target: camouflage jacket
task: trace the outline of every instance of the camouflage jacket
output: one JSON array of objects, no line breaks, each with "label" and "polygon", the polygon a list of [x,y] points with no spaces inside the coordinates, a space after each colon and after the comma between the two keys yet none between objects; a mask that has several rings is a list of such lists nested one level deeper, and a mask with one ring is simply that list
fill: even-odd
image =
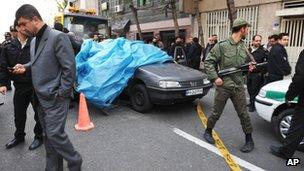
[{"label": "camouflage jacket", "polygon": [[[221,69],[225,69],[233,67],[237,67],[242,65],[246,63],[248,60],[245,43],[241,40],[241,41],[237,43],[235,43],[231,36],[229,39],[220,42],[215,45],[208,55],[204,63],[207,76],[213,83],[218,77],[217,71]],[[228,76],[225,76],[222,78],[224,87],[243,87],[244,83],[244,80],[243,75],[240,71],[239,73],[232,74]]]}]

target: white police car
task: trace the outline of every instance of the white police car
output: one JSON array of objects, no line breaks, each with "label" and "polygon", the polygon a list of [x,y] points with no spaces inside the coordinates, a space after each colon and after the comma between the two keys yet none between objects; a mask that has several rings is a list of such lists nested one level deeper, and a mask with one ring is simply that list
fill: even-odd
[{"label": "white police car", "polygon": [[[259,116],[263,118],[265,120],[272,123],[274,130],[278,137],[282,140],[286,137],[286,134],[290,126],[291,119],[292,117],[297,99],[293,101],[292,101],[290,106],[285,103],[285,95],[292,80],[288,79],[286,80],[278,81],[271,83],[268,84],[262,87],[259,93],[256,97],[255,102],[256,109]],[[304,149],[304,141],[303,141],[299,144],[301,145],[300,149]]]}]

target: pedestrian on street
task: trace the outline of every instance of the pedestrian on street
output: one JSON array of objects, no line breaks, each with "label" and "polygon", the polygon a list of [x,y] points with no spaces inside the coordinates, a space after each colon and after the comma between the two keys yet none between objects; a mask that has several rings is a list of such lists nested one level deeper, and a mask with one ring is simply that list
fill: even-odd
[{"label": "pedestrian on street", "polygon": [[[212,131],[217,121],[220,117],[228,99],[231,99],[232,102],[240,120],[245,137],[246,142],[244,146],[240,150],[246,153],[252,151],[254,148],[254,143],[252,137],[252,127],[249,115],[248,115],[246,107],[246,98],[244,85],[243,76],[241,72],[228,75],[221,78],[217,75],[218,67],[219,65],[220,69],[225,69],[233,67],[237,67],[243,65],[247,60],[246,46],[242,39],[243,39],[248,35],[250,24],[246,21],[242,19],[236,19],[233,23],[232,31],[232,35],[226,40],[220,42],[216,44],[209,54],[205,61],[205,68],[208,79],[215,83],[216,87],[213,109],[212,114],[208,117],[207,126],[204,135],[206,141],[211,144],[215,144],[214,138],[212,136]],[[251,71],[254,69],[252,62],[248,69]]]},{"label": "pedestrian on street", "polygon": [[[39,147],[42,143],[42,128],[38,118],[36,107],[33,102],[33,87],[31,78],[31,74],[18,75],[10,74],[10,69],[0,70],[0,93],[5,94],[7,90],[7,84],[11,79],[14,83],[15,91],[13,100],[14,108],[14,118],[15,126],[16,130],[14,134],[14,139],[6,144],[6,148],[8,149],[12,148],[21,143],[24,142],[25,132],[25,126],[27,115],[27,109],[30,103],[32,104],[34,112],[34,118],[36,122],[34,129],[35,136],[34,140],[30,146],[29,145],[29,150],[33,150]],[[23,31],[22,32],[15,21],[14,27],[17,31],[17,38],[12,39],[10,42],[5,45],[1,53],[0,57],[0,61],[1,68],[10,68],[14,67],[17,63],[24,64],[30,62],[30,46],[31,38],[27,37]]]},{"label": "pedestrian on street", "polygon": [[75,78],[75,61],[73,49],[68,37],[65,33],[52,29],[44,23],[39,13],[35,7],[26,3],[18,9],[15,16],[19,26],[24,31],[30,36],[35,36],[31,43],[31,62],[25,65],[17,64],[14,68],[13,74],[14,73],[22,74],[23,73],[31,72],[34,89],[36,96],[34,99],[37,106],[38,115],[44,132],[43,140],[46,151],[46,166],[45,170],[63,170],[63,158],[67,161],[69,170],[73,171],[77,171],[81,170],[82,158],[80,154],[75,150],[66,133],[65,132],[65,125],[68,112],[70,99]]},{"label": "pedestrian on street", "polygon": [[[6,44],[10,44],[12,39],[14,38],[11,33],[12,32],[6,32],[5,35],[5,39],[2,43],[2,49]],[[12,90],[11,84],[11,80],[9,79],[7,83],[7,89],[8,91]],[[13,31],[12,33],[14,33]],[[10,28],[11,30],[11,27]]]},{"label": "pedestrian on street", "polygon": [[206,47],[203,52],[203,56],[202,61],[204,62],[209,53],[214,46],[218,41],[217,40],[217,36],[218,35],[214,34],[210,37],[209,36],[208,42],[206,46]]},{"label": "pedestrian on street", "polygon": [[11,33],[9,32],[5,32],[4,37],[5,39],[2,43],[2,45],[4,45],[9,42],[11,41],[12,37]]},{"label": "pedestrian on street", "polygon": [[152,40],[152,45],[153,45],[161,49],[162,51],[164,49],[164,45],[162,41],[161,40],[159,35],[155,35]]},{"label": "pedestrian on street", "polygon": [[269,53],[271,49],[278,41],[278,35],[274,35],[276,34],[269,36],[268,39],[268,43],[264,44],[263,47],[268,50]]},{"label": "pedestrian on street", "polygon": [[[253,72],[249,72],[247,76],[247,88],[250,98],[249,108],[249,112],[253,112],[256,110],[255,107],[254,102],[255,98],[258,94],[261,88],[264,84],[264,74],[266,73],[267,69],[266,65],[262,67],[257,67]],[[252,41],[251,53],[254,58],[255,62],[260,63],[262,63],[267,61],[268,51],[262,45],[261,47],[262,36],[260,35],[254,35]]]},{"label": "pedestrian on street", "polygon": [[292,81],[285,96],[287,104],[289,104],[289,101],[293,101],[297,96],[299,98],[298,99],[293,116],[291,120],[290,128],[289,129],[286,137],[283,142],[283,145],[279,147],[274,146],[270,146],[270,152],[275,155],[282,158],[286,159],[288,158],[292,158],[298,146],[304,137],[304,85],[303,87],[304,81],[304,51],[303,49],[299,56],[298,60],[296,64],[295,73],[292,79]]},{"label": "pedestrian on street", "polygon": [[180,36],[176,37],[175,43],[170,47],[168,51],[168,55],[172,56],[174,60],[178,63],[185,65],[187,65],[186,48],[183,42],[183,40]]},{"label": "pedestrian on street", "polygon": [[267,83],[269,83],[280,80],[283,80],[283,77],[288,75],[291,73],[291,69],[290,65],[288,61],[288,55],[286,49],[284,48],[288,45],[289,37],[287,33],[280,33],[278,37],[278,43],[275,44],[271,49],[270,53],[269,53],[267,69],[268,73],[267,79]]},{"label": "pedestrian on street", "polygon": [[202,47],[199,43],[199,39],[196,37],[193,38],[193,43],[190,44],[188,48],[187,53],[188,66],[194,69],[199,70],[200,60],[202,51]]}]

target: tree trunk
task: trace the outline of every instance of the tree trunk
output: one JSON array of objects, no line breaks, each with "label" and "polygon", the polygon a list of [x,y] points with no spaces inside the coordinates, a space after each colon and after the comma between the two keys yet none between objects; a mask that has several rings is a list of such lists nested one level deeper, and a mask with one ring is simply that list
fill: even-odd
[{"label": "tree trunk", "polygon": [[176,0],[170,0],[170,4],[172,12],[172,16],[174,23],[175,33],[175,37],[179,36],[179,27],[178,22],[177,11],[176,4]]},{"label": "tree trunk", "polygon": [[234,0],[227,0],[228,14],[230,22],[230,29],[232,29],[233,22],[237,17],[237,11],[235,7],[235,3]]},{"label": "tree trunk", "polygon": [[131,0],[130,3],[130,8],[133,14],[133,15],[137,29],[139,36],[140,40],[143,40],[142,33],[139,22],[138,17],[137,10],[134,6],[133,1]]},{"label": "tree trunk", "polygon": [[198,26],[198,37],[200,41],[201,46],[205,47],[203,46],[205,46],[204,43],[204,37],[202,25],[201,19],[201,15],[199,11],[199,0],[194,0],[195,15],[196,15]]}]

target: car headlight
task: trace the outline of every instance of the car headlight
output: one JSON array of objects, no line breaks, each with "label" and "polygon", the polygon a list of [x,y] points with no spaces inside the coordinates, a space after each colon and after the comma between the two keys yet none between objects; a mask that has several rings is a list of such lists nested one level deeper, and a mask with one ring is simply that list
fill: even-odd
[{"label": "car headlight", "polygon": [[258,95],[263,98],[267,97],[266,96],[266,93],[268,93],[264,90],[262,89],[260,90]]},{"label": "car headlight", "polygon": [[180,82],[174,81],[159,81],[159,87],[164,88],[177,88],[182,86],[178,83]]},{"label": "car headlight", "polygon": [[203,81],[204,84],[209,84],[210,82],[211,81],[206,78],[204,78]]}]

